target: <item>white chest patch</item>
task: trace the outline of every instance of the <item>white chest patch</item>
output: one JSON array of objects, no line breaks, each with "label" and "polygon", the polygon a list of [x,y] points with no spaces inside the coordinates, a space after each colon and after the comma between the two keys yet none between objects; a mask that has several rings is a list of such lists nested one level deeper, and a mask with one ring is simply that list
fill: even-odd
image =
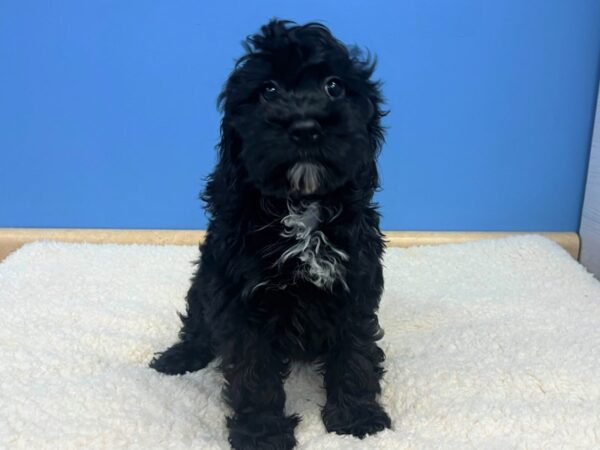
[{"label": "white chest patch", "polygon": [[[285,228],[280,236],[288,238],[295,238],[295,242],[286,250],[282,254],[276,264],[281,265],[291,258],[297,258],[303,263],[299,265],[295,276],[301,277],[321,288],[331,289],[336,280],[340,281],[346,289],[348,289],[345,279],[345,268],[343,262],[348,260],[349,256],[343,251],[334,247],[329,241],[323,232],[317,228],[322,222],[322,209],[318,201],[303,203],[299,206],[288,205],[289,213],[281,221]],[[332,220],[337,216],[335,214],[328,220]]]}]

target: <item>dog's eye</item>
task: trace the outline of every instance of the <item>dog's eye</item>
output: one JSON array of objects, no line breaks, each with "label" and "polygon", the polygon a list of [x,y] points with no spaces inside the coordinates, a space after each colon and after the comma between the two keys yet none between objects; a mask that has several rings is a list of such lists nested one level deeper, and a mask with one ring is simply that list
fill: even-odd
[{"label": "dog's eye", "polygon": [[339,98],[343,96],[345,92],[343,85],[340,79],[334,77],[330,77],[332,78],[327,79],[325,83],[324,88],[329,97],[333,99]]},{"label": "dog's eye", "polygon": [[278,96],[279,92],[279,88],[276,82],[272,81],[268,81],[263,85],[262,92],[262,96],[264,100],[268,101],[272,100]]}]

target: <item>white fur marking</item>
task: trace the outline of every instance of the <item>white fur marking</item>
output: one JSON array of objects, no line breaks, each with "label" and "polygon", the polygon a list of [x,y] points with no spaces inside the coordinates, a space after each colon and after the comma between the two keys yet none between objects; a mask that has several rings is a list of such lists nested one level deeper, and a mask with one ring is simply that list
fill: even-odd
[{"label": "white fur marking", "polygon": [[305,194],[312,194],[317,191],[317,190],[321,184],[324,174],[324,168],[318,164],[307,162],[295,163],[288,171],[287,176],[293,190]]},{"label": "white fur marking", "polygon": [[[334,247],[329,241],[323,232],[317,229],[321,219],[321,207],[317,201],[308,203],[303,203],[298,207],[288,204],[289,214],[282,219],[285,230],[281,233],[281,237],[294,238],[298,241],[285,251],[278,260],[276,264],[281,265],[291,258],[297,257],[302,263],[296,275],[306,279],[321,288],[331,289],[337,279],[348,289],[345,279],[345,268],[342,262],[350,258],[345,252]],[[335,219],[340,212],[334,214]]]}]

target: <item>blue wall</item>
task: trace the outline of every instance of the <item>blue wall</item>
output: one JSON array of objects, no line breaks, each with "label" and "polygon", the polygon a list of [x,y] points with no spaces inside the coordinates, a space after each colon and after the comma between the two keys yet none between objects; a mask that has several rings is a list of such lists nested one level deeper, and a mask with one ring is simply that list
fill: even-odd
[{"label": "blue wall", "polygon": [[284,1],[85,1],[77,0],[49,1],[1,0],[0,9],[0,226],[79,227],[198,228],[207,224],[196,196],[215,159],[219,119],[215,99],[241,48],[239,42],[270,17],[325,21],[343,41],[362,44],[379,54],[378,76],[385,80],[385,92],[391,112],[387,119],[389,133],[381,164],[384,191],[379,194],[386,229],[463,230],[578,230],[599,72],[600,42],[600,3],[596,0],[524,0]]}]

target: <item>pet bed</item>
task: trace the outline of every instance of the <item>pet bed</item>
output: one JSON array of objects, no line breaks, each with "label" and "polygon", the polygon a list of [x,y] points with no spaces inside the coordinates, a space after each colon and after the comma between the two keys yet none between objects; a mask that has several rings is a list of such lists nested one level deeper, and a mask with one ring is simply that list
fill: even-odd
[{"label": "pet bed", "polygon": [[[381,344],[387,355],[381,401],[392,418],[394,428],[363,440],[326,433],[320,418],[320,406],[325,402],[321,379],[309,366],[296,366],[286,383],[287,411],[298,413],[304,418],[295,431],[300,449],[519,448],[600,448],[600,284],[554,242],[538,236],[515,237],[439,246],[388,250],[385,259],[386,288],[379,315],[386,334]],[[181,310],[198,249],[191,246],[106,245],[35,242],[22,247],[0,264],[0,448],[171,449],[229,449],[224,419],[227,412],[220,398],[221,377],[212,363],[206,370],[181,376],[164,376],[146,367],[154,352],[165,348],[175,340],[179,325],[176,311]]]}]

